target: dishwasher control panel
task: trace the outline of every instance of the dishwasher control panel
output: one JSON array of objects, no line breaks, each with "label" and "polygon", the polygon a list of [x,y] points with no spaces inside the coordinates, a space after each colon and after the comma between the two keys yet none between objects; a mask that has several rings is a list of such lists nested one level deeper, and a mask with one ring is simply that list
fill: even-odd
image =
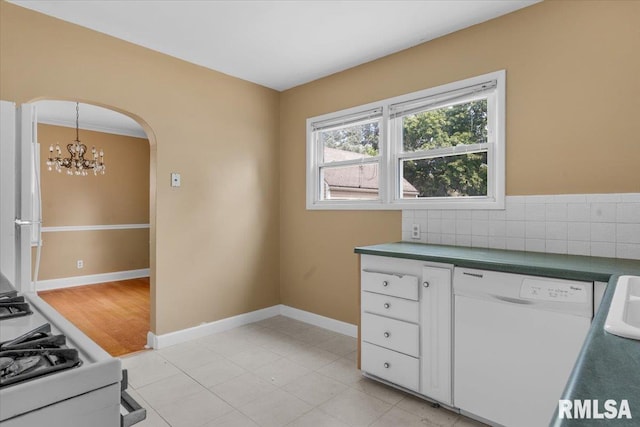
[{"label": "dishwasher control panel", "polygon": [[551,280],[547,280],[527,277],[523,279],[520,291],[520,297],[531,300],[550,301],[573,303],[586,303],[589,295],[587,284],[577,283],[558,282]]}]

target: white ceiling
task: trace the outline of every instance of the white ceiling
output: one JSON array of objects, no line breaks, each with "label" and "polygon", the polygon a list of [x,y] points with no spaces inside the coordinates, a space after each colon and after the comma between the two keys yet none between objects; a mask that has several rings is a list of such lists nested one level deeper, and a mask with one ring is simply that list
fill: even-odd
[{"label": "white ceiling", "polygon": [[247,1],[137,0],[121,1],[99,0],[9,0],[13,3],[215,70],[278,90],[284,90],[390,54],[533,4],[540,0],[343,0]]},{"label": "white ceiling", "polygon": [[[79,103],[79,128],[101,132],[131,136],[142,138],[147,138],[146,134],[142,128],[136,121],[125,115],[115,111],[92,105]],[[35,102],[38,123],[48,124],[75,128],[76,114],[76,102],[45,100]]]}]

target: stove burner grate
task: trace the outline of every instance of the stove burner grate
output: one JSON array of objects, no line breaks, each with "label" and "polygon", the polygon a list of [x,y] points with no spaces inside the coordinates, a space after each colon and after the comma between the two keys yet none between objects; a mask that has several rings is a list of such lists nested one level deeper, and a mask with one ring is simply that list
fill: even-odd
[{"label": "stove burner grate", "polygon": [[0,388],[6,386],[33,378],[82,365],[77,349],[70,349],[65,347],[66,340],[64,335],[52,335],[51,330],[51,325],[47,323],[12,340],[0,343]]},{"label": "stove burner grate", "polygon": [[28,304],[22,296],[17,296],[17,291],[10,291],[0,294],[0,320],[24,316],[32,314],[32,312]]},{"label": "stove burner grate", "polygon": [[19,350],[0,351],[0,370],[0,387],[8,386],[15,383],[77,366],[81,364],[77,350],[73,349],[25,349]]}]

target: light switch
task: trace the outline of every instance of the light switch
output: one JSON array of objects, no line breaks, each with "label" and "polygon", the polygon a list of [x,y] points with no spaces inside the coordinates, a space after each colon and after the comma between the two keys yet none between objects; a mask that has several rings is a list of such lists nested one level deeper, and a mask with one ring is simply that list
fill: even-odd
[{"label": "light switch", "polygon": [[181,185],[181,177],[179,173],[171,173],[171,186],[174,187],[180,187]]}]

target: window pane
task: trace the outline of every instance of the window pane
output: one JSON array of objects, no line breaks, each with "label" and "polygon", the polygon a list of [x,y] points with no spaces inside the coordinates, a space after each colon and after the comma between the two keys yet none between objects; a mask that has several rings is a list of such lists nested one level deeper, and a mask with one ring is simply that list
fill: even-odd
[{"label": "window pane", "polygon": [[337,167],[325,167],[321,168],[322,200],[371,200],[379,198],[379,167],[378,163],[368,163],[366,164]]},{"label": "window pane", "polygon": [[402,117],[403,135],[403,148],[404,152],[410,152],[455,146],[461,144],[487,143],[487,100],[483,99],[430,110],[408,115]]},{"label": "window pane", "polygon": [[460,155],[414,160],[402,160],[402,167],[403,179],[402,186],[402,198],[454,197],[487,196],[487,152],[479,152]]},{"label": "window pane", "polygon": [[380,118],[376,118],[343,127],[319,131],[319,140],[323,147],[324,158],[323,162],[327,163],[335,161],[350,160],[364,157],[377,156],[379,153],[379,128]]}]

